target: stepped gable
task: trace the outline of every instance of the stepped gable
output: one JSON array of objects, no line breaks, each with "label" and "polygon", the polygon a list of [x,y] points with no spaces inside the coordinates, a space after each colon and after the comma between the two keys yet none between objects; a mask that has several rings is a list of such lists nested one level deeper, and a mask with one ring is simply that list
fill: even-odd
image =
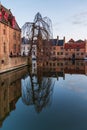
[{"label": "stepped gable", "polygon": [[21,30],[16,21],[15,16],[14,17],[10,9],[5,8],[1,3],[0,5],[0,22],[7,25],[8,26],[9,26],[17,30]]},{"label": "stepped gable", "polygon": [[66,49],[77,49],[80,48],[78,49],[85,48],[85,42],[81,40],[73,41],[75,40],[71,39],[68,41],[69,42],[65,44],[64,47]]},{"label": "stepped gable", "polygon": [[67,42],[70,43],[74,43],[75,42],[72,38]]}]

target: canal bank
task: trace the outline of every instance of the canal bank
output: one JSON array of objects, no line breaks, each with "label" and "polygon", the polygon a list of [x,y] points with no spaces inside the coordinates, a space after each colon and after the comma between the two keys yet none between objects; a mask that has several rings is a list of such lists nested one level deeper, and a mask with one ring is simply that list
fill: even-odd
[{"label": "canal bank", "polygon": [[1,60],[0,63],[0,74],[6,72],[14,70],[28,65],[28,59],[29,58],[25,57],[19,56],[21,57],[14,57],[10,58],[9,56],[6,60]]}]

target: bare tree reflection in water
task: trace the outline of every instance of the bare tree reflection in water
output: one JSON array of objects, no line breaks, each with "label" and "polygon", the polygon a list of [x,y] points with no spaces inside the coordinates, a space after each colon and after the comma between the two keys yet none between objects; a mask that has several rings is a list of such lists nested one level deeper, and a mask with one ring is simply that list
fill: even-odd
[{"label": "bare tree reflection in water", "polygon": [[22,80],[22,100],[24,103],[24,104],[28,105],[32,105],[32,104],[34,105],[37,112],[41,112],[43,108],[50,104],[51,103],[51,99],[53,90],[54,82],[51,77],[43,77],[43,74],[41,78],[41,73],[43,72],[39,72],[38,75],[33,75],[31,74],[23,79]]}]

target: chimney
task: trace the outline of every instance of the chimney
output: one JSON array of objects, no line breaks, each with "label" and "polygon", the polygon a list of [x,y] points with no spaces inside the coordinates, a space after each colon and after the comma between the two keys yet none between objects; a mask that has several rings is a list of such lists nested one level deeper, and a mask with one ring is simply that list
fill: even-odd
[{"label": "chimney", "polygon": [[57,37],[57,43],[56,43],[58,46],[59,36],[57,36]]},{"label": "chimney", "polygon": [[57,40],[59,40],[59,36],[57,36]]},{"label": "chimney", "polygon": [[63,38],[65,44],[65,35]]},{"label": "chimney", "polygon": [[1,7],[1,0],[0,2],[0,9]]},{"label": "chimney", "polygon": [[9,12],[11,12],[11,9],[9,9]]}]

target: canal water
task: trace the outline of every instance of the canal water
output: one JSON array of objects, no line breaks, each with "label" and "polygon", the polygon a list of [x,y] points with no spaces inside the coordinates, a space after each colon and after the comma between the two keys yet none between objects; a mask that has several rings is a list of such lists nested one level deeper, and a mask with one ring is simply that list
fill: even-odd
[{"label": "canal water", "polygon": [[87,62],[85,61],[75,61],[77,62],[73,63],[70,61],[61,61],[54,64],[53,62],[53,68],[51,68],[49,72],[47,68],[45,69],[39,68],[39,70],[32,71],[30,72],[28,67],[25,67],[15,71],[1,74],[0,77],[0,129],[3,130],[56,130],[87,130]]}]

